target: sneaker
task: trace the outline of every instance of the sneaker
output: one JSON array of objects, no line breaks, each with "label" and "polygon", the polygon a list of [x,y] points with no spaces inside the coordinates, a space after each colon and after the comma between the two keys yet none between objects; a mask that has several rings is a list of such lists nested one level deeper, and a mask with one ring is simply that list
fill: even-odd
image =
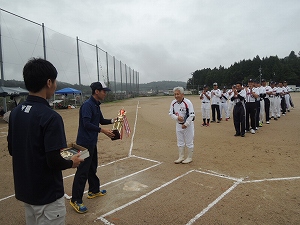
[{"label": "sneaker", "polygon": [[266,124],[270,124],[270,122],[268,121],[266,121]]},{"label": "sneaker", "polygon": [[259,122],[259,127],[262,127],[262,122]]},{"label": "sneaker", "polygon": [[245,134],[241,134],[241,137],[245,137]]},{"label": "sneaker", "polygon": [[227,122],[229,118],[226,118],[226,120]]},{"label": "sneaker", "polygon": [[207,124],[206,123],[202,123],[202,126],[207,126]]},{"label": "sneaker", "polygon": [[255,130],[253,129],[250,130],[251,134],[255,134]]},{"label": "sneaker", "polygon": [[213,120],[211,120],[211,123],[216,122]]},{"label": "sneaker", "polygon": [[74,208],[76,212],[81,213],[86,213],[88,210],[86,206],[82,203],[77,203],[77,201],[74,202],[70,201],[70,205]]},{"label": "sneaker", "polygon": [[208,123],[206,124],[207,128],[210,124]]},{"label": "sneaker", "polygon": [[217,123],[220,123],[221,120],[218,120]]},{"label": "sneaker", "polygon": [[285,116],[285,113],[284,113],[281,115]]},{"label": "sneaker", "polygon": [[87,198],[90,199],[97,197],[106,195],[107,191],[106,193],[106,190],[102,190],[97,193],[89,192],[88,191],[88,195]]},{"label": "sneaker", "polygon": [[274,118],[274,120],[279,120],[276,118]]},{"label": "sneaker", "polygon": [[233,136],[241,136],[239,135],[241,134],[237,133]]}]

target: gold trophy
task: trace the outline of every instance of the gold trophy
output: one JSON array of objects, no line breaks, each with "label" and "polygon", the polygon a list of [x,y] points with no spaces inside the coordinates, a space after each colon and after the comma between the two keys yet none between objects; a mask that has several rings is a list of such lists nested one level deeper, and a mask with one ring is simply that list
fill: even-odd
[{"label": "gold trophy", "polygon": [[116,135],[110,140],[116,140],[121,139],[122,135],[122,131],[124,119],[125,114],[126,116],[126,111],[123,109],[121,109],[118,114],[117,118],[113,124],[112,132]]}]

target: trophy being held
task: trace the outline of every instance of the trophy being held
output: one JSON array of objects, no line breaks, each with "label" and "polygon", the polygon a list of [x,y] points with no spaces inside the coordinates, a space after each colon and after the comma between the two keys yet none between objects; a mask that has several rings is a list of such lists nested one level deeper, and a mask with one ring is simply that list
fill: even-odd
[{"label": "trophy being held", "polygon": [[122,139],[123,131],[123,126],[125,126],[126,133],[129,135],[130,131],[129,125],[126,116],[126,111],[123,109],[122,108],[119,112],[117,117],[113,125],[112,132],[116,135],[110,140],[115,140]]}]

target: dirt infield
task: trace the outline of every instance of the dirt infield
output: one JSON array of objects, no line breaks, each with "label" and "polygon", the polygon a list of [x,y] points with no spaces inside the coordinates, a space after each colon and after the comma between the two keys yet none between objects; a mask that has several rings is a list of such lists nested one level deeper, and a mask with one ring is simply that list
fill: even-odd
[{"label": "dirt infield", "polygon": [[[101,105],[103,113],[106,118],[111,118],[116,116],[120,108],[124,107],[131,127],[131,136],[120,141],[112,141],[102,134],[99,135],[98,149],[99,163],[98,174],[101,180],[102,189],[107,189],[108,195],[90,200],[84,194],[84,202],[89,210],[85,215],[77,214],[71,207],[66,198],[67,216],[66,224],[252,224],[300,224],[300,137],[300,93],[292,93],[292,97],[296,107],[277,121],[271,120],[270,124],[264,124],[254,135],[247,132],[245,137],[234,137],[234,129],[232,119],[213,124],[209,127],[201,127],[202,119],[198,96],[185,96],[193,102],[196,111],[195,130],[195,146],[193,162],[187,165],[172,163],[178,156],[176,144],[175,123],[168,115],[169,107],[173,96],[137,98]],[[23,204],[15,199],[14,192],[11,159],[8,152],[6,139],[7,131],[7,124],[1,120],[0,125],[0,141],[1,145],[0,154],[1,171],[0,204],[0,224],[25,224]],[[68,142],[73,142],[76,138],[78,123],[78,109],[58,110],[63,118]],[[63,171],[66,197],[70,196],[75,169]]]}]

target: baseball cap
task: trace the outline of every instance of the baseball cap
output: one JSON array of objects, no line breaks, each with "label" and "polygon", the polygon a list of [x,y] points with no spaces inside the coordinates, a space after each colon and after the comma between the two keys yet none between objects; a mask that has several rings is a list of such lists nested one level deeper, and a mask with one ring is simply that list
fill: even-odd
[{"label": "baseball cap", "polygon": [[266,82],[266,80],[264,79],[262,79],[261,82]]},{"label": "baseball cap", "polygon": [[208,87],[205,83],[203,87],[204,88]]},{"label": "baseball cap", "polygon": [[253,79],[249,79],[248,82],[249,83],[253,83],[255,81]]},{"label": "baseball cap", "polygon": [[104,82],[93,82],[90,86],[92,90],[98,90],[111,91],[111,89],[110,89],[106,86]]},{"label": "baseball cap", "polygon": [[217,85],[216,81],[214,84],[213,82],[213,86],[217,86]]}]

